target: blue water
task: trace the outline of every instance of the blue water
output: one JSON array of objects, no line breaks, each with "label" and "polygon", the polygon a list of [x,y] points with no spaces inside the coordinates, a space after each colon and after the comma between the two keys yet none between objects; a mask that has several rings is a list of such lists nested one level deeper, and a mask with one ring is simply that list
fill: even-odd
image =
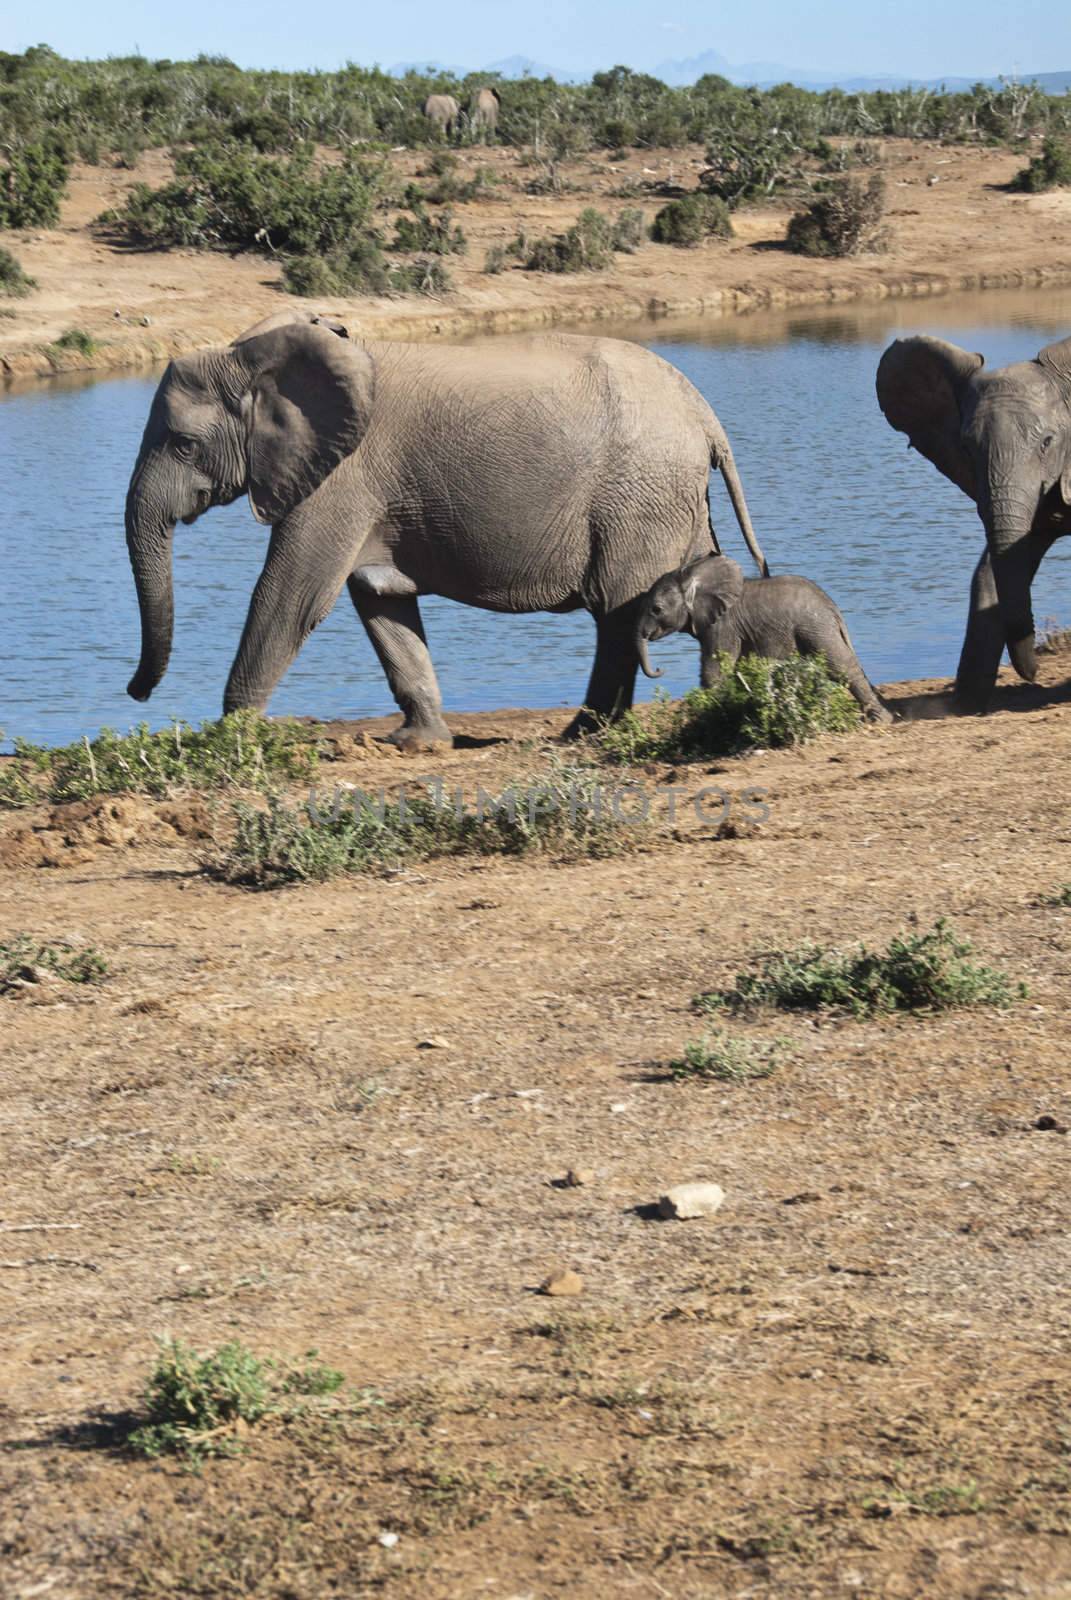
[{"label": "blue water", "polygon": [[[970,573],[984,539],[971,503],[885,424],[874,399],[874,373],[881,350],[897,334],[928,331],[984,353],[990,367],[1030,356],[1071,327],[1071,293],[1060,291],[890,303],[858,312],[840,309],[683,327],[633,325],[619,331],[670,359],[708,397],[728,430],[759,536],[775,571],[804,573],[829,590],[841,606],[863,663],[874,681],[954,674],[962,633]],[[0,729],[43,743],[65,742],[102,727],[216,716],[267,538],[243,502],[215,510],[175,537],[176,632],[171,666],[148,708],[139,708],[123,692],[138,655],[139,623],[121,521],[125,489],[155,385],[156,375],[97,381],[50,379],[0,396],[0,464],[6,504],[0,535]],[[432,597],[420,602],[447,711],[576,705],[586,685],[595,633],[587,615],[513,617],[481,612]],[[310,639],[272,700],[272,712],[354,717],[395,711],[383,674],[346,595]],[[1035,615],[1071,624],[1071,544],[1048,555],[1035,586]],[[663,687],[676,695],[698,681],[695,642],[678,637],[655,646]],[[713,513],[724,550],[748,562],[721,480],[714,478]]]}]

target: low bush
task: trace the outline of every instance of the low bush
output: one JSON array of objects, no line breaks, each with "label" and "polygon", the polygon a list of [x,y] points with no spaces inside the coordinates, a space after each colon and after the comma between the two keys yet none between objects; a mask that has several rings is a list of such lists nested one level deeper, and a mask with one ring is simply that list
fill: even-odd
[{"label": "low bush", "polygon": [[16,740],[15,756],[0,763],[0,809],[11,809],[45,801],[60,803],[108,793],[135,792],[161,797],[180,789],[264,788],[280,779],[304,779],[314,773],[318,755],[310,735],[296,723],[269,722],[253,711],[238,711],[195,730],[181,721],[167,729],[152,733],[144,723],[125,737],[105,728],[97,738],[53,749]]},{"label": "low bush", "polygon": [[707,193],[722,200],[733,210],[743,201],[766,197],[798,175],[803,150],[798,136],[780,128],[756,126],[750,129],[723,129],[706,153],[707,165],[699,175],[700,187]]},{"label": "low bush", "polygon": [[651,238],[657,242],[683,246],[696,246],[708,237],[731,238],[733,231],[730,211],[725,201],[713,195],[698,192],[670,202],[655,215],[651,230]]},{"label": "low bush", "polygon": [[752,1041],[722,1033],[706,1036],[685,1046],[683,1057],[669,1062],[668,1071],[677,1080],[713,1080],[727,1082],[745,1082],[772,1076],[784,1059],[785,1050],[784,1041]]},{"label": "low bush", "polygon": [[391,289],[391,266],[375,238],[366,235],[322,255],[300,255],[289,257],[283,264],[283,284],[288,293],[310,297],[351,294],[388,294]]},{"label": "low bush", "polygon": [[487,274],[496,275],[503,271],[507,262],[507,252],[503,246],[496,245],[489,248],[486,252],[483,271]]},{"label": "low bush", "polygon": [[95,984],[103,980],[109,972],[108,962],[96,949],[90,946],[78,946],[66,941],[42,942],[23,932],[0,944],[0,994],[17,994],[31,986],[54,979],[77,985]]},{"label": "low bush", "polygon": [[192,1462],[210,1456],[237,1454],[241,1447],[241,1432],[271,1414],[285,1414],[287,1395],[322,1396],[338,1390],[344,1375],[315,1361],[316,1350],[308,1351],[304,1366],[292,1367],[272,1359],[261,1360],[236,1339],[203,1356],[175,1338],[163,1343],[145,1394],[145,1421],[128,1433],[126,1445],[135,1454],[151,1458],[180,1453]]},{"label": "low bush", "polygon": [[177,155],[173,180],[157,189],[136,183],[122,207],[99,218],[135,243],[155,248],[175,247],[220,248],[297,256],[324,255],[349,246],[362,235],[375,235],[371,220],[383,183],[383,164],[350,157],[338,166],[316,166],[311,146],[299,146],[287,157],[262,156],[249,146],[216,142]]},{"label": "low bush", "polygon": [[6,249],[0,247],[0,295],[16,298],[26,297],[37,287],[36,280],[26,274],[18,260]]},{"label": "low bush", "polygon": [[860,708],[842,683],[831,677],[822,656],[794,657],[781,661],[746,656],[734,665],[722,656],[720,681],[712,688],[691,690],[679,703],[658,695],[650,705],[629,712],[599,733],[600,747],[610,759],[632,763],[653,760],[678,761],[733,754],[754,748],[779,748],[801,744],[823,733],[848,731],[860,725]]},{"label": "low bush", "polygon": [[1058,187],[1071,187],[1071,145],[1055,137],[1046,137],[1043,142],[1041,153],[1032,158],[1028,165],[1020,170],[1012,180],[1011,187],[1020,191],[1035,193]]},{"label": "low bush", "polygon": [[592,768],[559,766],[541,778],[521,781],[469,812],[432,794],[371,803],[358,793],[348,805],[314,800],[300,811],[273,797],[264,811],[244,804],[235,806],[235,832],[230,844],[204,861],[207,873],[224,881],[256,888],[272,888],[294,883],[324,881],[342,875],[394,871],[413,863],[443,856],[548,853],[560,859],[607,856],[628,849],[637,831],[604,818],[596,795],[597,777]]},{"label": "low bush", "polygon": [[528,271],[562,273],[605,270],[612,265],[615,251],[632,252],[639,247],[643,233],[643,213],[633,208],[625,209],[615,221],[590,206],[581,212],[574,225],[561,234],[540,237],[531,242],[520,234],[506,252],[519,256]]},{"label": "low bush", "polygon": [[933,1012],[962,1007],[989,1006],[1003,1009],[1028,992],[1023,984],[1013,984],[1000,971],[971,959],[971,944],[957,938],[942,918],[928,932],[896,936],[884,952],[869,951],[862,944],[850,950],[806,944],[795,951],[765,955],[757,972],[738,974],[732,989],[709,991],[696,997],[695,1004],[700,1011],[742,1010],[765,1007],[793,1010],[829,1010],[849,1013],[857,1017],[894,1012]]},{"label": "low bush", "polygon": [[391,249],[402,252],[427,252],[434,255],[464,254],[467,249],[467,241],[461,227],[454,225],[452,215],[448,209],[433,217],[423,206],[413,206],[413,216],[399,216]]},{"label": "low bush", "polygon": [[58,221],[61,201],[65,197],[68,175],[68,162],[52,140],[44,139],[40,142],[27,144],[10,156],[6,165],[0,166],[0,229],[18,229],[38,227],[51,227]]},{"label": "low bush", "polygon": [[867,183],[852,179],[832,181],[826,192],[819,195],[805,210],[795,213],[788,224],[786,246],[790,251],[813,257],[845,257],[884,247],[888,239],[878,228],[884,210],[885,184],[881,174],[874,174]]},{"label": "low bush", "polygon": [[99,348],[99,343],[85,329],[73,328],[65,331],[55,340],[51,347],[52,349],[65,352],[74,352],[90,358]]}]

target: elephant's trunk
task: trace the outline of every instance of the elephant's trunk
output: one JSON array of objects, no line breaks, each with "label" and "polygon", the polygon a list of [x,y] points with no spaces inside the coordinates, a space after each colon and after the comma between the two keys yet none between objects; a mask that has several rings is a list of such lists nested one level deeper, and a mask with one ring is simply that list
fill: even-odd
[{"label": "elephant's trunk", "polygon": [[654,669],[650,661],[647,637],[638,633],[636,643],[637,651],[641,668],[645,676],[650,679],[657,679],[664,675],[662,669]]},{"label": "elephant's trunk", "polygon": [[1019,676],[1031,683],[1036,678],[1038,667],[1035,649],[1035,631],[1031,600],[1031,580],[1034,569],[1030,549],[1031,528],[1036,508],[1008,495],[992,495],[987,509],[986,525],[994,580],[1010,658]]},{"label": "elephant's trunk", "polygon": [[146,701],[165,673],[171,650],[173,626],[173,595],[171,557],[174,526],[161,514],[147,509],[139,484],[139,475],[136,471],[128,494],[126,512],[126,534],[129,556],[135,580],[141,619],[141,652],[138,667],[127,688],[128,695],[139,701]]}]

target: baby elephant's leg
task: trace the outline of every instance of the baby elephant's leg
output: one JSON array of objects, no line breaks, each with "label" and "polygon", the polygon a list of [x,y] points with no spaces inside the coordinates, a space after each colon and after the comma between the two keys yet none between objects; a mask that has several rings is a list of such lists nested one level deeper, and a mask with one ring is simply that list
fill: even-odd
[{"label": "baby elephant's leg", "polygon": [[869,719],[883,723],[895,721],[893,715],[868,680],[855,653],[842,620],[837,616],[826,637],[819,642],[818,647],[824,654],[831,674],[842,680]]},{"label": "baby elephant's leg", "polygon": [[726,636],[725,630],[714,625],[699,632],[697,636],[700,644],[701,656],[700,685],[705,689],[715,688],[720,683],[722,674],[719,656],[727,656],[734,665],[739,656],[739,647],[736,641]]}]

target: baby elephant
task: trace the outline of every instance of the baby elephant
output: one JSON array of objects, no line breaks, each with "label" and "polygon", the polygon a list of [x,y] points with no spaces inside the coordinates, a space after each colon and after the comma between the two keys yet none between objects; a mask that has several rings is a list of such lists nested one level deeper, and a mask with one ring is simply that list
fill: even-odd
[{"label": "baby elephant", "polygon": [[699,641],[702,653],[701,682],[704,687],[714,686],[719,676],[717,654],[724,651],[733,662],[748,654],[783,660],[794,654],[824,656],[832,675],[842,680],[870,719],[890,723],[894,718],[864,674],[852,646],[842,616],[832,599],[814,583],[800,576],[780,576],[745,580],[740,566],[729,557],[706,556],[657,580],[643,600],[635,634],[641,668],[649,678],[663,675],[651,667],[647,643],[679,631],[689,632]]}]

